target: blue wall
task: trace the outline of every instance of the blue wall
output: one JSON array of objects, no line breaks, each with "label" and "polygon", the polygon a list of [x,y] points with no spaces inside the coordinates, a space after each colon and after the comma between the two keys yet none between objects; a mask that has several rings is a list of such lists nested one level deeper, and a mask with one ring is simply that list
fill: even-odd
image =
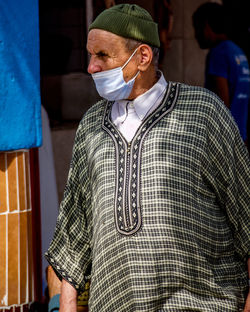
[{"label": "blue wall", "polygon": [[0,0],[0,151],[14,150],[24,148],[30,148],[40,146],[42,141],[41,122],[40,85],[40,75],[39,68],[40,64],[39,57],[39,27],[38,0]]}]

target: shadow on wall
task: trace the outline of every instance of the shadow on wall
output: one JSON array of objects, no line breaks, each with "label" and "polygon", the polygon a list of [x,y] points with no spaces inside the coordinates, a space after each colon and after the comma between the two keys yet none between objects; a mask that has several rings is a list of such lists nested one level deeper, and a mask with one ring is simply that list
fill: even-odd
[{"label": "shadow on wall", "polygon": [[57,125],[65,121],[79,121],[82,117],[85,111],[100,98],[96,91],[94,83],[91,76],[85,73],[72,73],[61,75],[48,75],[41,78],[42,101],[49,115],[52,127]]}]

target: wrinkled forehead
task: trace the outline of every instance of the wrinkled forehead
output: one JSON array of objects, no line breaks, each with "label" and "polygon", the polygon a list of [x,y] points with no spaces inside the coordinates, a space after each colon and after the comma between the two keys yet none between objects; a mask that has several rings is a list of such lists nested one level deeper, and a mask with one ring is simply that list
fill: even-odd
[{"label": "wrinkled forehead", "polygon": [[126,43],[126,39],[120,36],[105,30],[99,29],[91,29],[88,35],[87,43],[87,47],[90,45],[113,45],[121,47],[125,47]]}]

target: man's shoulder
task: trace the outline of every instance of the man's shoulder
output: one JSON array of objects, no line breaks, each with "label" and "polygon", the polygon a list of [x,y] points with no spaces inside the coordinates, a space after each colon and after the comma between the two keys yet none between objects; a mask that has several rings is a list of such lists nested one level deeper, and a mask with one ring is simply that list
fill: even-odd
[{"label": "man's shoulder", "polygon": [[221,43],[221,49],[225,49],[232,50],[232,51],[240,54],[244,54],[244,53],[240,46],[235,43],[234,41],[230,40],[226,40]]},{"label": "man's shoulder", "polygon": [[104,114],[104,111],[106,107],[106,101],[104,100],[100,100],[90,107],[84,114],[78,126],[76,133],[76,137],[84,137],[89,134],[96,130],[97,130],[101,127]]},{"label": "man's shoulder", "polygon": [[241,47],[231,40],[226,40],[222,41],[212,48],[210,50],[210,54],[214,56],[228,56],[245,55]]},{"label": "man's shoulder", "polygon": [[198,101],[202,100],[210,102],[211,101],[217,101],[221,102],[221,101],[217,95],[213,92],[203,87],[199,86],[190,85],[183,83],[179,83],[179,98],[180,96],[183,100],[190,101]]},{"label": "man's shoulder", "polygon": [[86,112],[83,117],[83,118],[88,117],[94,114],[98,114],[103,111],[104,111],[106,104],[107,101],[103,99],[100,100],[91,106]]},{"label": "man's shoulder", "polygon": [[210,116],[214,116],[217,114],[224,114],[228,115],[229,111],[220,98],[213,92],[203,87],[197,86],[193,86],[181,83],[179,85],[179,90],[178,101],[180,110],[183,110],[183,112],[189,112],[187,111],[193,112],[193,110],[196,114],[200,114]]},{"label": "man's shoulder", "polygon": [[106,100],[102,100],[104,99],[101,100],[97,102],[88,109],[84,114],[81,120],[80,124],[91,123],[95,122],[101,118],[103,118],[104,111],[106,106]]},{"label": "man's shoulder", "polygon": [[192,86],[181,83],[179,87],[179,92],[178,101],[179,103],[178,108],[181,113],[185,115],[193,116],[196,120],[198,117],[200,122],[206,122],[206,125],[211,124],[224,124],[227,128],[235,129],[235,123],[233,119],[229,110],[219,97],[211,91],[205,88],[198,86]]}]

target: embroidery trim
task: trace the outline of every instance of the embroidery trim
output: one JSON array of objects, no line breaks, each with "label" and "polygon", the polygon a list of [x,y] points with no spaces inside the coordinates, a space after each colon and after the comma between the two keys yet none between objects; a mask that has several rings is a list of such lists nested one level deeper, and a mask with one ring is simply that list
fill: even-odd
[{"label": "embroidery trim", "polygon": [[116,181],[114,211],[115,223],[118,232],[123,235],[132,235],[139,231],[142,225],[142,210],[140,196],[140,184],[141,152],[144,140],[149,131],[167,114],[174,108],[178,94],[179,84],[175,83],[169,82],[162,102],[155,111],[152,112],[143,122],[140,126],[131,142],[129,144],[111,121],[111,111],[113,102],[108,102],[105,110],[102,127],[110,136],[114,142],[116,157],[116,166],[117,170],[116,175]]}]

